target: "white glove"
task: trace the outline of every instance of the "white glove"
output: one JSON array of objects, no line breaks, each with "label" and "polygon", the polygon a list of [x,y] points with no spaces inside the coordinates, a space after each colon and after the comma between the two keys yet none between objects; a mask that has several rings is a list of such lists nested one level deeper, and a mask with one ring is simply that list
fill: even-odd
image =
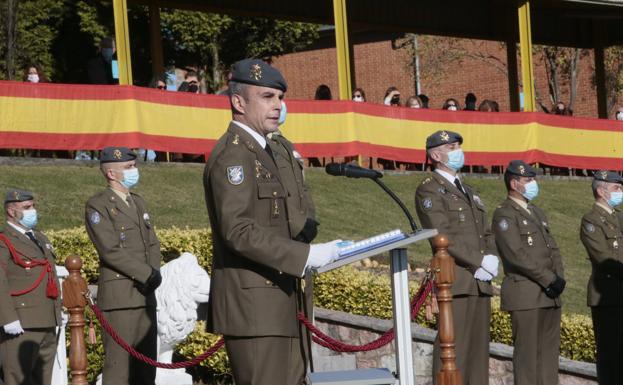
[{"label": "white glove", "polygon": [[487,282],[492,280],[493,278],[493,276],[484,269],[481,267],[477,269],[474,275],[475,279],[480,280],[478,281],[483,281]]},{"label": "white glove", "polygon": [[17,320],[3,326],[5,333],[9,334],[10,335],[18,335],[24,333],[24,329],[23,329],[19,320]]},{"label": "white glove", "polygon": [[319,244],[314,244],[310,245],[310,249],[305,269],[306,270],[309,268],[317,268],[323,266],[332,262],[339,257],[339,247],[336,245],[343,240],[335,240],[330,242]]},{"label": "white glove", "polygon": [[481,263],[481,267],[494,277],[498,275],[499,260],[497,256],[490,254],[488,254],[483,257],[483,259]]}]

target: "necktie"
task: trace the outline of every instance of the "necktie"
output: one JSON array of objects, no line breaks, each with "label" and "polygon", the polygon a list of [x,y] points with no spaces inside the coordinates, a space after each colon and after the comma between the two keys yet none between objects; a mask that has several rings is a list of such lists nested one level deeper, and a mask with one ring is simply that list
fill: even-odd
[{"label": "necktie", "polygon": [[467,199],[469,202],[469,196],[465,190],[464,190],[460,181],[459,178],[455,178],[454,183],[458,190],[463,193],[463,194]]},{"label": "necktie", "polygon": [[265,151],[266,151],[273,161],[275,161],[275,159],[272,150],[267,141],[265,148],[264,146]]},{"label": "necktie", "polygon": [[44,251],[43,248],[38,240],[37,240],[32,231],[29,231],[25,233],[28,238],[34,243],[36,244],[39,249],[43,252]]}]

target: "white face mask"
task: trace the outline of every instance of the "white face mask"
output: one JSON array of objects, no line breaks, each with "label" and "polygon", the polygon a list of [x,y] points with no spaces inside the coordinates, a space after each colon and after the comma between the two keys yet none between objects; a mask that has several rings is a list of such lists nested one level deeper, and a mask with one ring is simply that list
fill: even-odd
[{"label": "white face mask", "polygon": [[455,106],[449,106],[447,109],[450,111],[457,111],[457,107]]},{"label": "white face mask", "polygon": [[364,101],[362,96],[354,96],[353,99],[353,101],[358,102],[362,102]]},{"label": "white face mask", "polygon": [[30,82],[34,83],[38,83],[40,79],[39,78],[38,74],[28,74],[27,79]]},{"label": "white face mask", "polygon": [[411,105],[410,108],[418,109],[421,108],[419,104],[413,104],[415,105]]},{"label": "white face mask", "polygon": [[623,121],[623,111],[620,111],[616,113],[615,118],[615,119],[619,121]]}]

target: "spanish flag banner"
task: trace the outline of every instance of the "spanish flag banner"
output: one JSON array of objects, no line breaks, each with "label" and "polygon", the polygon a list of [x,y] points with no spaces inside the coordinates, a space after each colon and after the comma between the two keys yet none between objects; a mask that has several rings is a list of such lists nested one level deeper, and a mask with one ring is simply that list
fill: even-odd
[{"label": "spanish flag banner", "polygon": [[[339,157],[360,155],[409,162],[423,163],[425,159],[425,138],[437,130],[457,131],[464,137],[464,147],[467,165],[506,165],[512,158],[562,167],[623,170],[623,122],[550,115],[539,113],[493,113],[458,111],[420,110],[346,101],[303,101],[286,99],[288,109],[287,122],[280,128],[304,157]],[[0,148],[18,148],[60,150],[95,150],[110,145],[123,145],[134,148],[148,148],[161,151],[208,154],[231,120],[229,100],[224,96],[170,92],[131,86],[113,86],[41,84],[14,82],[0,82]]]}]

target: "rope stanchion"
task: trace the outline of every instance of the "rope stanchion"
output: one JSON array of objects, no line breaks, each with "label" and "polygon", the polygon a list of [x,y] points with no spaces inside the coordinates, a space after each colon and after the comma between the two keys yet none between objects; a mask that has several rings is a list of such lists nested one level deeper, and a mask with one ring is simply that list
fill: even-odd
[{"label": "rope stanchion", "polygon": [[[395,338],[394,328],[390,329],[383,334],[377,339],[369,343],[362,345],[350,345],[334,339],[323,332],[315,326],[310,320],[305,317],[303,313],[299,312],[297,317],[313,335],[313,341],[322,346],[337,352],[357,352],[374,350],[384,346],[391,342]],[[411,303],[411,319],[415,318],[421,307],[432,290],[433,284],[432,280],[427,276],[421,285]]]},{"label": "rope stanchion", "polygon": [[117,332],[112,327],[105,318],[101,309],[89,299],[89,306],[96,316],[102,327],[110,336],[114,341],[133,357],[147,364],[158,368],[169,369],[176,369],[192,367],[197,365],[217,352],[224,344],[224,338],[222,337],[209,349],[200,355],[188,361],[173,363],[163,363],[152,359],[137,351],[119,336]]}]

